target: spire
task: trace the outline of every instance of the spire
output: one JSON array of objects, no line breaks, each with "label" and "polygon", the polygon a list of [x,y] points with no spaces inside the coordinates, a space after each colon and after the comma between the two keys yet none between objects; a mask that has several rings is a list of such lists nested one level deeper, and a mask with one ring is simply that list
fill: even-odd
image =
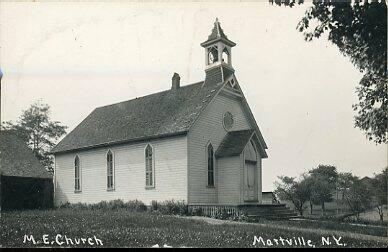
[{"label": "spire", "polygon": [[214,26],[211,33],[208,37],[208,38],[205,42],[201,43],[201,46],[205,47],[210,44],[218,41],[222,41],[226,44],[232,47],[233,46],[237,45],[236,44],[227,38],[221,27],[221,25],[217,17],[215,23],[214,21]]}]

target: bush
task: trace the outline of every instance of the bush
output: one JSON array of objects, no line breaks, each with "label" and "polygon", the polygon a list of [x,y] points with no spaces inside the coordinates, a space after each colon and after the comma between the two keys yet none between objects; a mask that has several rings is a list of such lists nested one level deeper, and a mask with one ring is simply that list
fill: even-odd
[{"label": "bush", "polygon": [[157,201],[153,200],[152,202],[151,200],[151,211],[158,211],[159,207],[159,205]]},{"label": "bush", "polygon": [[173,200],[167,200],[158,204],[158,210],[163,214],[170,215],[168,214],[177,215],[188,215],[189,211],[188,210],[188,205],[183,201],[176,201],[176,202]]},{"label": "bush", "polygon": [[142,201],[136,200],[132,200],[134,201],[129,201],[125,204],[125,208],[130,211],[140,212],[144,212],[147,211],[147,207]]},{"label": "bush", "polygon": [[224,220],[233,220],[235,216],[235,214],[229,213],[224,207],[223,209],[215,214],[215,216],[211,216],[214,218]]},{"label": "bush", "polygon": [[108,202],[107,201],[103,201],[93,204],[78,203],[74,204],[66,203],[60,206],[59,208],[71,209],[76,210],[113,210],[124,209],[133,212],[143,212],[147,210],[147,206],[142,202],[138,200],[124,202],[120,199],[116,199]]},{"label": "bush", "polygon": [[204,213],[202,208],[200,207],[198,207],[194,209],[191,213],[191,215],[196,216],[204,216]]}]

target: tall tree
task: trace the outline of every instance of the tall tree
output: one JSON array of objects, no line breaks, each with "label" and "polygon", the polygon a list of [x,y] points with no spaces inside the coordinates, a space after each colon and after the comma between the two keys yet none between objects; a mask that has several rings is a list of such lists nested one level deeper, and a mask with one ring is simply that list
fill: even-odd
[{"label": "tall tree", "polygon": [[275,183],[276,188],[275,193],[280,199],[290,201],[294,206],[296,211],[302,216],[305,209],[305,204],[309,199],[309,192],[308,187],[304,180],[298,181],[294,178],[285,176],[278,177],[280,181]]},{"label": "tall tree", "polygon": [[379,174],[375,175],[375,176],[372,181],[373,188],[372,192],[376,207],[377,210],[380,218],[380,221],[383,222],[384,220],[384,216],[383,207],[387,205],[388,191],[387,182],[388,184],[388,167],[387,167]]},{"label": "tall tree", "polygon": [[23,111],[19,119],[15,124],[11,121],[2,123],[2,128],[5,130],[9,130],[13,132],[26,142],[26,143],[32,150],[35,156],[40,160],[42,164],[49,172],[53,172],[53,159],[49,152],[51,148],[55,145],[57,140],[66,133],[66,127],[57,121],[51,121],[49,116],[50,112],[50,108],[48,104],[36,102],[27,109]]},{"label": "tall tree", "polygon": [[333,195],[336,189],[336,186],[338,175],[337,171],[335,166],[327,165],[319,165],[318,167],[309,171],[310,176],[309,181],[310,188],[311,192],[311,200],[315,203],[321,204],[322,210],[322,214],[324,214],[325,208],[325,202],[329,202],[333,201]]},{"label": "tall tree", "polygon": [[[368,139],[375,142],[376,144],[387,143],[388,107],[387,90],[387,7],[386,0],[314,0],[313,5],[306,12],[304,16],[297,26],[297,30],[303,33],[306,41],[310,41],[314,38],[319,38],[326,32],[328,32],[328,40],[338,47],[339,51],[349,59],[363,75],[358,87],[355,89],[358,96],[359,102],[353,105],[353,109],[356,111],[355,122],[355,126],[364,131]],[[292,7],[296,4],[302,4],[305,0],[269,0],[270,3]]]}]

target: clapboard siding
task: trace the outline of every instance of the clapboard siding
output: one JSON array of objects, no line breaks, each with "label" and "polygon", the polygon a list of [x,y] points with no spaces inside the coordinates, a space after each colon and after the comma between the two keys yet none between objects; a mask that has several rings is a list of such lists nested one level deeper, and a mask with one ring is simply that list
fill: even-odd
[{"label": "clapboard siding", "polygon": [[223,114],[228,111],[233,114],[235,123],[232,130],[242,130],[251,128],[246,116],[242,109],[241,101],[219,94],[214,99],[202,113],[188,134],[188,165],[189,169],[188,174],[188,200],[190,204],[197,204],[218,203],[217,193],[218,177],[218,163],[216,166],[216,174],[215,179],[216,188],[207,188],[207,171],[206,148],[209,141],[211,142],[216,151],[227,132],[223,126]]},{"label": "clapboard siding", "polygon": [[258,202],[262,202],[262,197],[263,199],[262,194],[262,158],[260,157],[259,156],[257,165],[258,177]]},{"label": "clapboard siding", "polygon": [[230,157],[222,158],[218,159],[218,198],[219,204],[236,204],[240,202],[240,195],[241,189],[240,184],[242,173],[241,161],[240,156]]},{"label": "clapboard siding", "polygon": [[[185,135],[180,137],[172,137],[154,141],[102,148],[94,149],[68,154],[60,154],[55,156],[56,164],[56,203],[59,204],[67,202],[74,203],[80,202],[89,203],[95,203],[104,200],[108,200],[121,199],[125,201],[137,199],[142,201],[147,204],[154,200],[161,201],[170,199],[187,201],[187,139]],[[155,189],[145,189],[145,163],[144,152],[145,148],[148,143],[152,145],[154,152],[155,178]],[[115,191],[107,191],[107,181],[106,154],[109,148],[113,152],[114,158]],[[82,193],[74,193],[74,158],[76,154],[80,157],[81,167],[81,183]]]}]

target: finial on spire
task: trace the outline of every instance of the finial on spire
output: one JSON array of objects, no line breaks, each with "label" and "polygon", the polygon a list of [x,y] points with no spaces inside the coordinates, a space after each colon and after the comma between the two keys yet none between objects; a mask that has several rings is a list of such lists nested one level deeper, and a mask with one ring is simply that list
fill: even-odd
[{"label": "finial on spire", "polygon": [[201,43],[201,46],[206,47],[209,43],[213,43],[219,40],[223,40],[222,41],[230,46],[235,46],[236,44],[228,39],[226,35],[224,33],[221,27],[218,17],[216,17],[216,19],[214,23],[214,26],[211,33],[208,37],[208,38],[205,42]]}]

